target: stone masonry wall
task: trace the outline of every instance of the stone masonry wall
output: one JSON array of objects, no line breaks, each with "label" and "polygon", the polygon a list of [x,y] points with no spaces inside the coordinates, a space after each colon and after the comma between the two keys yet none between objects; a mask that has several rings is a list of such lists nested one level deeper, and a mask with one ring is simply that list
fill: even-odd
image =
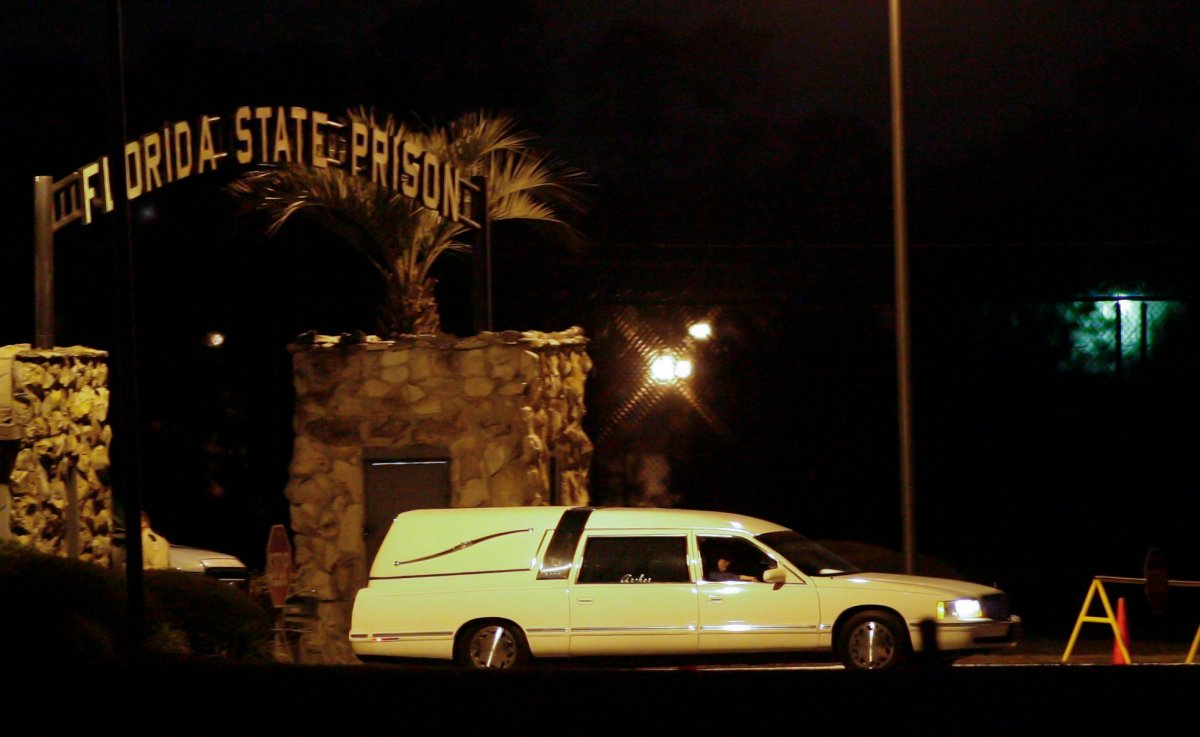
[{"label": "stone masonry wall", "polygon": [[27,344],[0,346],[0,442],[10,449],[0,455],[0,537],[12,538],[45,553],[109,565],[112,541],[111,490],[108,474],[112,431],[107,419],[109,402],[107,352],[81,347],[34,350]]},{"label": "stone masonry wall", "polygon": [[302,662],[357,663],[348,645],[349,619],[355,593],[366,584],[368,565],[363,538],[365,506],[363,448],[399,448],[434,445],[449,448],[453,507],[543,505],[552,499],[551,458],[556,459],[561,504],[586,505],[592,445],[582,428],[585,378],[591,366],[582,329],[574,328],[560,333],[517,332],[489,333],[463,339],[447,335],[411,337],[386,342],[370,337],[358,344],[319,335],[308,345],[292,345],[296,407],[294,418],[295,444],[286,495],[290,502],[297,574],[293,586],[296,591],[314,590],[319,601],[316,631],[302,638]]}]

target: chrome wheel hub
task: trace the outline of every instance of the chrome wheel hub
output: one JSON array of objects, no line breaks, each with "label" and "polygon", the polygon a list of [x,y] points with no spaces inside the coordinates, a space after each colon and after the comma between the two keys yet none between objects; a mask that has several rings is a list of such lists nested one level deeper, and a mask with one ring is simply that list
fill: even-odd
[{"label": "chrome wheel hub", "polygon": [[895,654],[896,644],[892,633],[888,627],[882,625],[878,622],[865,622],[854,630],[849,640],[849,654],[856,666],[863,669],[876,669],[884,667],[891,662]]},{"label": "chrome wheel hub", "polygon": [[490,625],[479,630],[468,645],[468,654],[472,667],[485,669],[510,668],[516,663],[518,649],[516,641],[511,633],[504,627],[497,625]]}]

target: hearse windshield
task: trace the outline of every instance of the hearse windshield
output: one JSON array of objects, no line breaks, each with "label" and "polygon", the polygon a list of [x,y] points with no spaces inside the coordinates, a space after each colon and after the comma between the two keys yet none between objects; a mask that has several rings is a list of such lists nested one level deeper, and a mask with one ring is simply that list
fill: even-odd
[{"label": "hearse windshield", "polygon": [[859,568],[797,532],[789,530],[762,534],[756,538],[779,553],[807,575],[818,576],[828,576],[860,572]]}]

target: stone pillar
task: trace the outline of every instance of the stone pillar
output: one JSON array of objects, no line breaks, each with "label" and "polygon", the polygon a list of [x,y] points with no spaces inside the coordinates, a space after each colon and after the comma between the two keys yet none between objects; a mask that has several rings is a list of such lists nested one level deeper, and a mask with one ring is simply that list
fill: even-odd
[{"label": "stone pillar", "polygon": [[34,350],[27,344],[0,347],[0,442],[8,447],[0,456],[0,533],[45,553],[109,565],[112,541],[111,496],[108,449],[113,434],[107,420],[109,398],[107,352],[81,347]]},{"label": "stone pillar", "polygon": [[365,342],[345,344],[333,337],[319,336],[310,344],[292,346],[296,407],[293,424],[296,435],[288,488],[297,565],[296,591],[314,590],[319,600],[319,627],[302,642],[302,658],[311,662],[356,663],[347,640],[354,594],[366,584],[368,567],[363,539],[365,500],[363,464],[364,449],[441,446],[449,450],[453,507],[545,505],[553,501],[567,505],[586,505],[592,446],[583,429],[585,378],[591,366],[581,328],[558,333],[520,332],[484,333],[461,340],[449,335],[405,337],[385,342],[369,336]]}]

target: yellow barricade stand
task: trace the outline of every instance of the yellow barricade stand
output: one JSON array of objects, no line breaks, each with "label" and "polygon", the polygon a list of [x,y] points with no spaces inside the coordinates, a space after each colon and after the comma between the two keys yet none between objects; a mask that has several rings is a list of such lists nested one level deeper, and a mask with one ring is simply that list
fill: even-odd
[{"label": "yellow barricade stand", "polygon": [[[1132,663],[1127,644],[1121,634],[1116,617],[1103,585],[1104,582],[1123,584],[1146,584],[1146,579],[1138,578],[1103,576],[1095,576],[1086,596],[1078,618],[1061,660],[1063,664],[1067,662],[1073,650],[1082,626],[1085,622],[1107,624],[1112,628],[1115,642],[1126,663]],[[1186,664],[1192,664],[1200,647],[1200,626],[1197,631],[1185,660]],[[1104,616],[1089,614],[1095,596],[1098,595],[1104,611]],[[1200,582],[1171,580],[1167,582],[1169,586],[1200,587]]]},{"label": "yellow barricade stand", "polygon": [[[1132,663],[1127,644],[1122,637],[1111,605],[1101,580],[1107,580],[1112,577],[1104,577],[1096,576],[1093,580],[1087,594],[1082,608],[1062,658],[1063,663],[1067,662],[1073,650],[1082,626],[1085,622],[1110,624],[1114,638],[1126,663]],[[1093,599],[1098,593],[1106,616],[1101,617],[1089,614]]]}]

